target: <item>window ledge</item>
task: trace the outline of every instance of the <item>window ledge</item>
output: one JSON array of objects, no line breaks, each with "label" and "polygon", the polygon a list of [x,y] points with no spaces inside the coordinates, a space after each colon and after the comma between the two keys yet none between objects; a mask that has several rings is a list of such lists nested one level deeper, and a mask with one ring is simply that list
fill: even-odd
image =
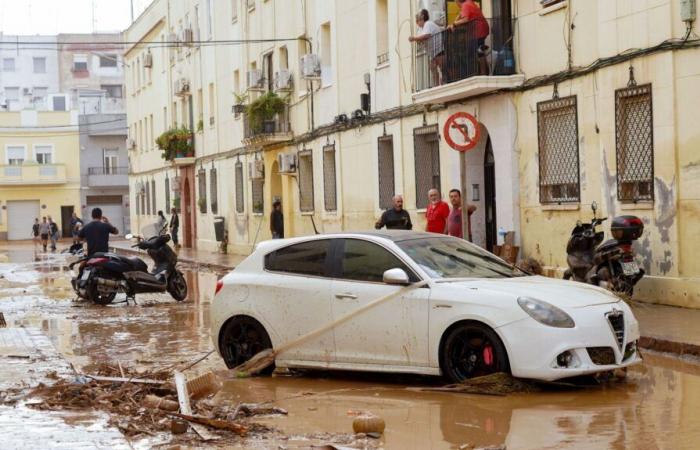
[{"label": "window ledge", "polygon": [[264,216],[264,213],[251,213],[252,217],[253,216],[261,217]]},{"label": "window ledge", "polygon": [[625,211],[638,210],[654,210],[654,203],[649,201],[642,201],[644,202],[630,203],[620,203],[620,209]]},{"label": "window ledge", "polygon": [[542,204],[540,208],[544,211],[573,211],[580,210],[580,206],[579,202],[574,204]]},{"label": "window ledge", "polygon": [[378,71],[389,67],[390,65],[389,61],[387,61],[383,63],[376,66],[375,70]]},{"label": "window ledge", "polygon": [[315,211],[303,211],[299,213],[303,216],[313,216],[315,213]]},{"label": "window ledge", "polygon": [[566,8],[568,5],[568,0],[565,0],[565,1],[558,3],[552,5],[544,8],[540,11],[539,10],[539,15],[542,16],[546,15],[559,10]]}]

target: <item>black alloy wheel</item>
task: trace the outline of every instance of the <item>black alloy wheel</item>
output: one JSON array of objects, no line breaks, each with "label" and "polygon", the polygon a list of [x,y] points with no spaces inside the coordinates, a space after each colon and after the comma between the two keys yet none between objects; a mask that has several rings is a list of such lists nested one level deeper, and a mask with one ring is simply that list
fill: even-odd
[{"label": "black alloy wheel", "polygon": [[173,274],[169,277],[168,281],[167,290],[170,295],[177,301],[183,301],[187,296],[188,291],[188,287],[185,279],[183,274],[179,270],[175,270]]},{"label": "black alloy wheel", "polygon": [[98,277],[112,280],[114,278],[104,275],[106,274],[95,273],[97,274],[92,274],[86,294],[86,298],[96,304],[104,306],[110,304],[115,299],[117,292],[116,290],[112,291],[108,293],[103,293],[99,291],[96,280]]},{"label": "black alloy wheel", "polygon": [[[264,350],[272,348],[271,342],[268,334],[260,323],[251,317],[243,316],[239,316],[231,319],[225,324],[220,333],[219,344],[220,342],[220,351],[225,363],[229,369],[237,367],[250,359],[257,354]],[[275,369],[273,364],[260,373],[268,375]]]},{"label": "black alloy wheel", "polygon": [[509,373],[509,364],[506,351],[498,335],[490,328],[482,324],[474,322],[466,322],[453,327],[444,338],[440,356],[440,364],[443,374],[453,383],[459,383],[470,378],[502,372]]}]

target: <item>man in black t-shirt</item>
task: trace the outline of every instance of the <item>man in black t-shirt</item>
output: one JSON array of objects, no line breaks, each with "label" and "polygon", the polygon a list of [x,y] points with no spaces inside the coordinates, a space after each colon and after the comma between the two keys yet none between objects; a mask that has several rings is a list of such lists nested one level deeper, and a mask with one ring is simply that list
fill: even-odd
[{"label": "man in black t-shirt", "polygon": [[392,198],[394,206],[386,210],[375,224],[375,228],[379,229],[385,226],[387,229],[412,230],[412,222],[409,213],[403,209],[403,199],[401,195],[397,195]]},{"label": "man in black t-shirt", "polygon": [[109,234],[117,234],[118,230],[110,224],[107,218],[102,216],[102,210],[99,208],[93,208],[91,215],[93,220],[79,230],[78,237],[81,239],[87,241],[87,254],[91,255],[98,252],[109,252]]},{"label": "man in black t-shirt", "polygon": [[282,209],[281,201],[277,200],[273,202],[273,209],[270,216],[270,229],[273,239],[284,239],[284,226]]}]

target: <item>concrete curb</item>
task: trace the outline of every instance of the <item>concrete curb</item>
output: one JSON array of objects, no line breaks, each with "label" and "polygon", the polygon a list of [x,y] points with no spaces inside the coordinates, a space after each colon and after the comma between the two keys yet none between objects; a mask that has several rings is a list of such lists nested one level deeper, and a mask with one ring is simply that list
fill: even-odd
[{"label": "concrete curb", "polygon": [[[235,268],[232,266],[214,263],[202,262],[190,258],[178,256],[179,262],[190,264],[194,264],[199,266],[205,268],[217,271],[227,272],[232,270]],[[117,253],[140,256],[142,257],[148,255],[146,253],[140,250],[134,249],[129,249],[121,247],[111,247],[111,250]]]},{"label": "concrete curb", "polygon": [[688,355],[698,357],[700,357],[700,345],[695,344],[672,341],[664,339],[647,336],[641,336],[638,342],[638,346],[641,348],[665,353],[669,353],[680,357]]}]

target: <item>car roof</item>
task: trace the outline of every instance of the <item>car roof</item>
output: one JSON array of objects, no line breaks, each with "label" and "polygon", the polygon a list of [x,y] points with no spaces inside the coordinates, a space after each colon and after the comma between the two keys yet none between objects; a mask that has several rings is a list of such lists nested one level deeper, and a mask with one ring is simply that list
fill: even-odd
[{"label": "car roof", "polygon": [[364,235],[384,238],[396,242],[415,239],[440,237],[444,235],[420,231],[404,230],[371,230],[373,231],[349,232],[333,233],[340,237],[348,235]]}]

